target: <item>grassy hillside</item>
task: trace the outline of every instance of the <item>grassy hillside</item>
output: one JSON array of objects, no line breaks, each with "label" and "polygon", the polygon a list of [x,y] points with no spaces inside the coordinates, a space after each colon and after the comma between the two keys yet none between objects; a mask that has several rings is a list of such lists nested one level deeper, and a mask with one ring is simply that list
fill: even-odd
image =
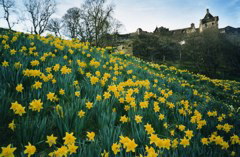
[{"label": "grassy hillside", "polygon": [[137,58],[119,53],[108,54],[108,49],[92,47],[87,43],[82,43],[78,40],[70,41],[52,37],[43,37],[14,32],[2,31],[0,38],[0,72],[0,135],[1,156],[9,156],[13,154],[17,156],[81,156],[85,157],[108,156],[158,156],[205,156],[240,156],[240,116],[239,112],[240,92],[240,82],[221,80],[212,80],[202,75],[193,74],[185,70],[145,62]]}]

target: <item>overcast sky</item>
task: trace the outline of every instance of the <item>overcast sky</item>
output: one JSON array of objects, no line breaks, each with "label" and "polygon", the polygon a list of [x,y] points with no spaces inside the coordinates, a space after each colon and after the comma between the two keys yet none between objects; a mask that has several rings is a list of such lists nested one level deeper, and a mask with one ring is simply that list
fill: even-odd
[{"label": "overcast sky", "polygon": [[[219,27],[221,28],[229,25],[235,27],[240,27],[240,0],[109,0],[110,3],[114,3],[115,5],[114,17],[121,21],[126,28],[122,30],[122,33],[132,32],[136,31],[137,28],[141,28],[146,31],[152,32],[156,26],[163,26],[171,29],[177,29],[189,27],[191,23],[195,23],[195,27],[199,27],[199,21],[204,17],[206,13],[206,9],[209,8],[210,12],[213,16],[219,16]],[[68,8],[75,7],[80,7],[84,0],[57,0],[58,4],[57,7],[57,11],[54,17],[62,17]],[[26,26],[19,25],[14,28],[20,31],[26,31]],[[7,27],[6,23],[2,18],[0,21],[0,27]],[[2,7],[0,11],[0,16],[3,17]],[[17,0],[18,4],[20,0]]]}]

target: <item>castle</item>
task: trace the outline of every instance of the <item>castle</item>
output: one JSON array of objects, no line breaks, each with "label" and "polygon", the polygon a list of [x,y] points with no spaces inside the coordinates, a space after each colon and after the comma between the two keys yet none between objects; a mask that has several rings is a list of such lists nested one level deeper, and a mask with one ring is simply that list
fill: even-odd
[{"label": "castle", "polygon": [[214,29],[219,30],[220,33],[223,33],[240,35],[240,28],[236,28],[229,26],[222,28],[219,29],[219,25],[218,24],[219,18],[218,16],[214,16],[210,13],[209,9],[206,9],[206,14],[203,19],[200,19],[200,21],[199,28],[196,28],[194,23],[191,24],[190,27],[181,29],[174,30],[170,30],[167,28],[160,26],[162,27],[156,27],[154,31],[152,32],[143,31],[141,28],[138,28],[136,32],[131,33],[127,34],[123,34],[119,35],[119,43],[118,50],[121,51],[125,51],[123,52],[128,53],[132,54],[132,43],[131,38],[137,35],[145,34],[162,35],[182,35],[194,33],[201,33],[208,29]]},{"label": "castle", "polygon": [[194,23],[191,24],[190,27],[181,29],[174,30],[170,30],[163,27],[156,27],[156,28],[153,33],[160,33],[160,34],[165,32],[169,32],[169,33],[174,35],[175,34],[188,34],[196,32],[200,32],[200,33],[207,29],[211,28],[216,29],[218,29],[218,25],[219,17],[217,16],[213,16],[209,11],[209,9],[207,9],[206,12],[206,14],[203,19],[200,19],[200,21],[199,28],[196,28]]},{"label": "castle", "polygon": [[[188,34],[198,32],[200,33],[210,28],[213,29],[217,29],[221,32],[220,33],[240,34],[240,28],[236,28],[229,26],[228,26],[224,28],[219,28],[218,21],[219,21],[219,17],[217,16],[213,16],[210,12],[208,8],[206,11],[206,14],[203,19],[200,19],[200,21],[199,28],[196,28],[194,23],[191,24],[190,27],[181,29],[173,30],[169,30],[168,28],[162,27],[156,27],[154,31],[152,32],[155,34],[166,34],[166,33],[175,35],[176,34]],[[149,32],[143,31],[142,31],[139,27],[137,31],[135,34],[147,33]]]}]

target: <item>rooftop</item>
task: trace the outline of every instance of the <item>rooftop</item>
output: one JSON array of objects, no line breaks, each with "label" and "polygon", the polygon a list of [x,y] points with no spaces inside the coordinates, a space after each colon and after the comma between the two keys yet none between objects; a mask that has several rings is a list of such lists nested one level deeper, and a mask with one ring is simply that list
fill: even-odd
[{"label": "rooftop", "polygon": [[209,9],[206,10],[206,15],[204,17],[201,21],[203,22],[201,23],[205,23],[210,21],[215,20],[216,17],[218,21],[218,16],[214,17],[209,11]]},{"label": "rooftop", "polygon": [[207,12],[204,18],[203,19],[205,20],[213,18],[213,17],[210,13],[208,8],[207,11]]}]

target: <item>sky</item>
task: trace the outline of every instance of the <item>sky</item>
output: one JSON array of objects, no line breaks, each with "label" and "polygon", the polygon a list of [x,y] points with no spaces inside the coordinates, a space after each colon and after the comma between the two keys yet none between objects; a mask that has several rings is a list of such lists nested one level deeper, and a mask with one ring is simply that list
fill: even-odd
[{"label": "sky", "polygon": [[[121,33],[126,33],[135,32],[137,28],[141,28],[145,31],[152,32],[157,27],[163,26],[168,28],[171,30],[184,28],[189,27],[191,23],[195,23],[195,27],[199,27],[200,20],[204,17],[206,13],[206,9],[208,8],[213,16],[219,16],[219,27],[222,28],[227,26],[240,27],[240,0],[108,0],[109,3],[115,4],[114,17],[120,21],[124,26],[121,30]],[[62,17],[69,8],[74,7],[80,7],[84,0],[57,0],[57,12],[52,16],[57,17]],[[29,31],[29,27],[25,24],[24,26],[19,24],[14,27],[15,30],[22,31]],[[6,22],[2,19],[0,19],[0,27],[7,27]],[[4,16],[3,15],[2,8],[0,10],[0,17]],[[21,5],[19,0],[15,0],[18,1],[18,5]]]}]

